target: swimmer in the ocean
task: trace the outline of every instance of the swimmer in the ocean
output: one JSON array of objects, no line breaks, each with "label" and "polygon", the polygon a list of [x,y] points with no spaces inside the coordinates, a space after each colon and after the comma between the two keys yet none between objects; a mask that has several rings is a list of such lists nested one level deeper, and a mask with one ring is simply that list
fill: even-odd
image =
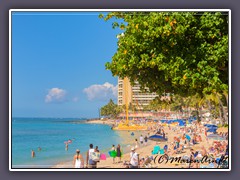
[{"label": "swimmer in the ocean", "polygon": [[35,153],[33,149],[31,152],[31,157],[34,158],[35,157]]}]

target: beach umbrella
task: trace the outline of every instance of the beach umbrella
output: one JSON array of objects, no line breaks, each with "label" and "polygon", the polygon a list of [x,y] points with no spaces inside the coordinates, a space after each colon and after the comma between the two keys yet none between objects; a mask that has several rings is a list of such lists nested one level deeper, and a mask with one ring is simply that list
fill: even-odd
[{"label": "beach umbrella", "polygon": [[211,128],[207,130],[207,132],[211,132],[216,133],[216,130],[218,129]]},{"label": "beach umbrella", "polygon": [[219,127],[216,125],[210,124],[206,124],[203,126],[208,127]]},{"label": "beach umbrella", "polygon": [[215,127],[208,127],[208,130],[215,130],[215,131],[219,128]]},{"label": "beach umbrella", "polygon": [[163,138],[163,136],[157,135],[153,135],[149,137],[150,140],[157,141],[167,141],[167,138]]},{"label": "beach umbrella", "polygon": [[179,121],[179,126],[185,126],[186,124],[187,123],[182,120]]}]

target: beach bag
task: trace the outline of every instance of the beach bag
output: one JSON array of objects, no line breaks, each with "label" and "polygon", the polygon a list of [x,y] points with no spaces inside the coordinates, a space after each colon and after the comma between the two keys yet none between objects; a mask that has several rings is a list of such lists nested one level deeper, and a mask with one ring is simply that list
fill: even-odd
[{"label": "beach bag", "polygon": [[106,155],[104,154],[100,154],[100,160],[106,160]]},{"label": "beach bag", "polygon": [[110,157],[116,158],[115,157],[117,156],[117,152],[114,150],[110,151],[109,152]]},{"label": "beach bag", "polygon": [[88,159],[95,161],[96,162],[100,161],[100,152],[91,152],[90,154],[90,158]]},{"label": "beach bag", "polygon": [[152,152],[152,155],[158,154],[160,150],[160,146],[154,146],[154,148]]}]

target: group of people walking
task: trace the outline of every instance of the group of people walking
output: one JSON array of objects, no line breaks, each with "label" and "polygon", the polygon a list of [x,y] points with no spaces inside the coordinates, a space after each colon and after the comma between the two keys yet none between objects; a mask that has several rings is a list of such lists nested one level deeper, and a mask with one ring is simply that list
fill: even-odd
[{"label": "group of people walking", "polygon": [[81,153],[80,155],[80,150],[78,149],[76,150],[76,154],[74,156],[73,160],[73,164],[74,168],[93,168],[97,168],[97,164],[100,160],[100,153],[97,145],[94,149],[93,147],[93,144],[90,144],[89,147],[89,149],[86,154],[86,166],[84,167],[84,159],[82,155]]}]

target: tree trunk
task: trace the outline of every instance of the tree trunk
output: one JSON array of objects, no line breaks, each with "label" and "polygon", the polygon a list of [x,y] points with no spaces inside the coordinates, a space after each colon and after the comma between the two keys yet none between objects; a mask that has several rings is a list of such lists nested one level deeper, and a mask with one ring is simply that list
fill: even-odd
[{"label": "tree trunk", "polygon": [[208,107],[210,114],[210,116],[209,116],[211,120],[213,117],[211,111],[212,110],[212,106],[210,100],[207,100]]},{"label": "tree trunk", "polygon": [[218,95],[218,94],[215,95],[217,96],[219,103],[219,112],[221,112],[220,116],[221,115],[222,124],[225,124],[227,122],[226,113],[224,110],[223,104],[219,96]]}]

